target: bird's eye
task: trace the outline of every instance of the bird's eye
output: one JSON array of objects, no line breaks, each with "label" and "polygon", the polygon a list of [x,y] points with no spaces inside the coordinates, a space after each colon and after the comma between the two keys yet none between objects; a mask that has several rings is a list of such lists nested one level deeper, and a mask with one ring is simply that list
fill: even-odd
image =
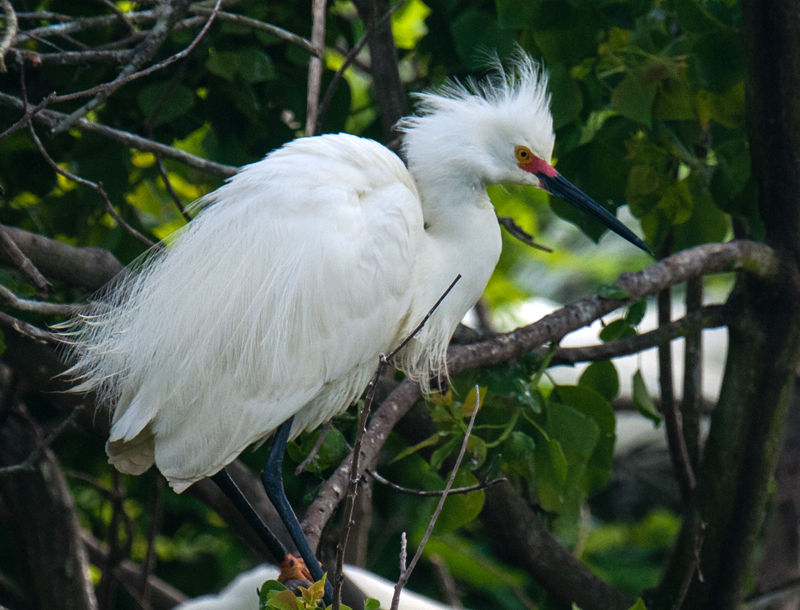
[{"label": "bird's eye", "polygon": [[517,160],[521,163],[526,163],[530,161],[533,157],[532,152],[527,147],[523,146],[517,146],[515,149],[515,153]]}]

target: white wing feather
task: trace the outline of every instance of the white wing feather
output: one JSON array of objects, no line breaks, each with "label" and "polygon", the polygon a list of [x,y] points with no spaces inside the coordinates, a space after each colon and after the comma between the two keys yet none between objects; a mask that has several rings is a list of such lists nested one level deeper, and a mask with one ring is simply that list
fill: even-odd
[{"label": "white wing feather", "polygon": [[[155,462],[177,491],[227,465],[246,447],[295,414],[293,436],[345,409],[362,392],[381,352],[389,350],[405,332],[413,295],[410,287],[424,230],[419,198],[412,178],[396,155],[374,142],[345,134],[296,140],[246,168],[209,197],[209,206],[186,228],[166,254],[146,259],[138,276],[115,289],[107,298],[104,311],[86,320],[73,334],[73,351],[78,360],[70,373],[83,381],[77,391],[95,390],[114,407],[111,435],[107,448],[111,462],[124,472],[140,473]],[[184,295],[202,295],[189,302]]]}]

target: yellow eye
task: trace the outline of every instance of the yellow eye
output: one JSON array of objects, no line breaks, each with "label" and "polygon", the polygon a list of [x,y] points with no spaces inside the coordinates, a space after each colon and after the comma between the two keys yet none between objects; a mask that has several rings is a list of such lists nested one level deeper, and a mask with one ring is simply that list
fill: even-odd
[{"label": "yellow eye", "polygon": [[518,162],[522,163],[526,163],[530,161],[533,157],[532,152],[527,147],[523,146],[517,146],[515,149],[515,154]]}]

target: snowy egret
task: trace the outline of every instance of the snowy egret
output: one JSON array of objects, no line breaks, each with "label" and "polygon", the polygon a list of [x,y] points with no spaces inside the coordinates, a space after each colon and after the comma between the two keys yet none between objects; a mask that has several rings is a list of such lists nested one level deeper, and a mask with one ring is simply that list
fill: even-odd
[{"label": "snowy egret", "polygon": [[262,480],[315,580],[322,574],[283,492],[280,467],[286,441],[345,410],[362,393],[380,357],[407,336],[459,273],[462,278],[413,340],[398,354],[396,365],[424,385],[434,375],[446,375],[445,352],[456,326],[484,289],[501,253],[501,232],[485,188],[493,184],[510,183],[538,187],[559,196],[645,251],[648,247],[616,218],[561,176],[550,164],[554,140],[545,76],[536,62],[521,54],[506,73],[501,67],[486,82],[450,85],[436,92],[418,95],[418,113],[400,122],[408,170],[397,155],[374,141],[343,134],[296,139],[247,167],[202,201],[203,209],[164,252],[149,253],[135,273],[105,293],[95,315],[76,320],[71,327],[72,355],[77,361],[69,373],[80,382],[74,391],[94,391],[112,410],[112,428],[106,448],[111,463],[124,473],[139,474],[155,464],[177,493],[209,475],[242,510],[280,561],[286,553],[258,521],[223,469],[249,445],[277,433]]}]

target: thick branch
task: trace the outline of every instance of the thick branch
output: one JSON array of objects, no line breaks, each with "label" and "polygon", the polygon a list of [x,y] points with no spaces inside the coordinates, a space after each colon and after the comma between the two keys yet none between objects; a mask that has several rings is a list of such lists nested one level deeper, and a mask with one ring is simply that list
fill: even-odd
[{"label": "thick branch", "polygon": [[524,567],[552,593],[565,602],[573,602],[584,610],[628,610],[634,601],[627,598],[590,571],[572,552],[560,543],[539,518],[509,484],[505,483],[485,491],[485,504],[480,516],[484,527],[492,533],[493,540],[502,550],[502,554],[513,558],[514,563]]},{"label": "thick branch", "polygon": [[[96,610],[97,604],[88,573],[88,561],[80,536],[80,530],[73,500],[58,462],[51,450],[46,449],[32,471],[20,471],[0,477],[0,492],[14,524],[13,531],[25,562],[37,608],[64,608],[70,610]],[[37,435],[30,424],[17,414],[11,414],[4,419],[0,434],[0,465],[10,465],[22,462],[38,445]]]},{"label": "thick branch", "polygon": [[[737,269],[745,269],[760,276],[771,277],[778,271],[774,252],[763,244],[746,241],[734,241],[723,244],[709,244],[678,253],[639,272],[622,275],[618,282],[634,301],[657,293],[665,287],[683,282],[692,277]],[[623,305],[625,301],[604,299],[594,296],[565,307],[528,326],[486,341],[469,345],[451,346],[448,352],[448,371],[452,374],[517,358],[550,341],[557,341],[570,332],[582,327]],[[421,394],[417,385],[405,379],[389,396],[376,412],[368,427],[361,458],[365,469],[372,469],[377,461],[378,453],[392,428],[408,411]],[[322,529],[345,494],[352,455],[348,455],[337,470],[322,487],[316,499],[308,509],[303,526],[312,548],[316,548]]]},{"label": "thick branch", "polygon": [[[77,247],[14,227],[3,226],[4,232],[8,235],[31,262],[46,276],[92,292],[99,289],[125,268],[108,250],[92,247]],[[4,251],[0,248],[0,260],[10,264],[11,261]]]}]

